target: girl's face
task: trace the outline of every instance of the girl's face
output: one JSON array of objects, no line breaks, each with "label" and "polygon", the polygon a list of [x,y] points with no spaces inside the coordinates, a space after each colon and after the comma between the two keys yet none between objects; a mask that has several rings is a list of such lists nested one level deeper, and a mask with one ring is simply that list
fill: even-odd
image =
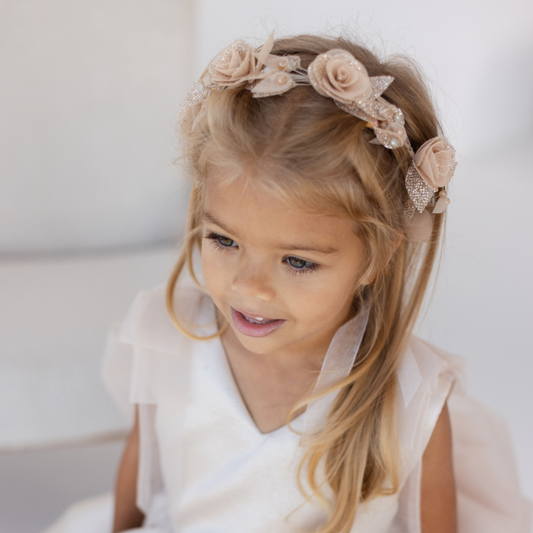
[{"label": "girl's face", "polygon": [[352,300],[363,258],[363,242],[354,232],[353,221],[347,218],[313,215],[289,207],[273,194],[256,190],[241,179],[229,183],[217,176],[208,176],[203,212],[202,272],[208,290],[216,306],[228,321],[232,331],[245,349],[258,354],[289,353],[304,353],[325,354],[336,330],[353,315]]}]

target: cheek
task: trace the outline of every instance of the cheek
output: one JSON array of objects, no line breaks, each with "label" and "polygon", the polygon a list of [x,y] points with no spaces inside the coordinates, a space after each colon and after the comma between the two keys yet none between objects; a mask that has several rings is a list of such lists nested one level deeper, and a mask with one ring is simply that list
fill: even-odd
[{"label": "cheek", "polygon": [[204,242],[202,246],[201,260],[202,268],[202,273],[206,287],[211,295],[215,298],[223,289],[227,284],[227,279],[228,273],[227,262],[222,260],[222,256],[224,252],[220,252],[214,249],[214,248],[210,242]]},{"label": "cheek", "polygon": [[301,321],[311,323],[328,322],[335,318],[344,311],[351,301],[354,285],[357,281],[352,273],[344,278],[337,272],[332,272],[326,276],[321,276],[320,280],[306,284],[289,284],[283,289],[284,298],[294,316],[299,316]]}]

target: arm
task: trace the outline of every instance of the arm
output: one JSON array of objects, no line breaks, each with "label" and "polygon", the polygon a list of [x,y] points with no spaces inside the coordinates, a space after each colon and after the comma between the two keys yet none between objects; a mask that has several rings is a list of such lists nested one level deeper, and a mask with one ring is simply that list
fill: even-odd
[{"label": "arm", "polygon": [[115,488],[115,507],[113,529],[113,533],[118,533],[125,530],[142,526],[144,516],[140,510],[136,507],[136,488],[138,468],[139,448],[139,429],[138,410],[136,410],[134,427],[129,435],[118,473]]},{"label": "arm", "polygon": [[447,405],[445,404],[423,456],[422,463],[421,502],[421,515],[422,533],[457,533],[456,496],[452,457],[452,438],[450,419]]}]

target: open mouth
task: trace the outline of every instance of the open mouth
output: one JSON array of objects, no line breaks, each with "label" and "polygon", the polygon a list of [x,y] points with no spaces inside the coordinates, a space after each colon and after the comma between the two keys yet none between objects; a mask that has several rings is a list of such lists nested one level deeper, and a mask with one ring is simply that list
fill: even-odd
[{"label": "open mouth", "polygon": [[261,317],[252,317],[248,316],[243,313],[241,313],[244,319],[253,324],[265,324],[270,323],[275,321],[275,319],[269,319]]},{"label": "open mouth", "polygon": [[231,307],[231,312],[234,325],[239,332],[245,335],[253,337],[261,337],[272,334],[276,330],[287,321],[283,319],[272,319],[272,318],[255,315],[253,316],[246,314]]}]

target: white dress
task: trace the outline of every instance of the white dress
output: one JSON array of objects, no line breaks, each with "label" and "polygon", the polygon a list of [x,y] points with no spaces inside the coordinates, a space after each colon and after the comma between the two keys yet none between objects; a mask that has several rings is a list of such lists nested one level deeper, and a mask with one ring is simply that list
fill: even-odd
[{"label": "white dress", "polygon": [[[296,470],[303,454],[299,436],[286,426],[262,435],[251,418],[233,377],[220,338],[197,342],[179,333],[166,314],[164,287],[139,294],[121,326],[111,335],[106,356],[107,380],[118,400],[129,387],[129,401],[139,405],[141,434],[137,502],[148,518],[138,533],[305,533],[314,531],[325,522],[326,513],[314,499],[306,501],[297,487]],[[403,473],[400,494],[380,497],[359,507],[351,533],[420,533],[421,458],[444,404],[448,400],[453,434],[454,467],[458,494],[459,533],[530,533],[531,504],[521,496],[511,447],[505,422],[464,394],[463,358],[446,353],[413,335],[404,354],[398,371],[397,422]],[[360,340],[362,319],[359,315],[338,331],[329,348],[317,385],[321,386],[349,372]],[[45,533],[109,533],[112,497],[85,502],[71,510]],[[197,324],[214,323],[214,302],[189,282],[181,282],[179,293],[181,305]],[[291,425],[300,432],[314,428],[322,422],[335,393],[311,404]]]}]

